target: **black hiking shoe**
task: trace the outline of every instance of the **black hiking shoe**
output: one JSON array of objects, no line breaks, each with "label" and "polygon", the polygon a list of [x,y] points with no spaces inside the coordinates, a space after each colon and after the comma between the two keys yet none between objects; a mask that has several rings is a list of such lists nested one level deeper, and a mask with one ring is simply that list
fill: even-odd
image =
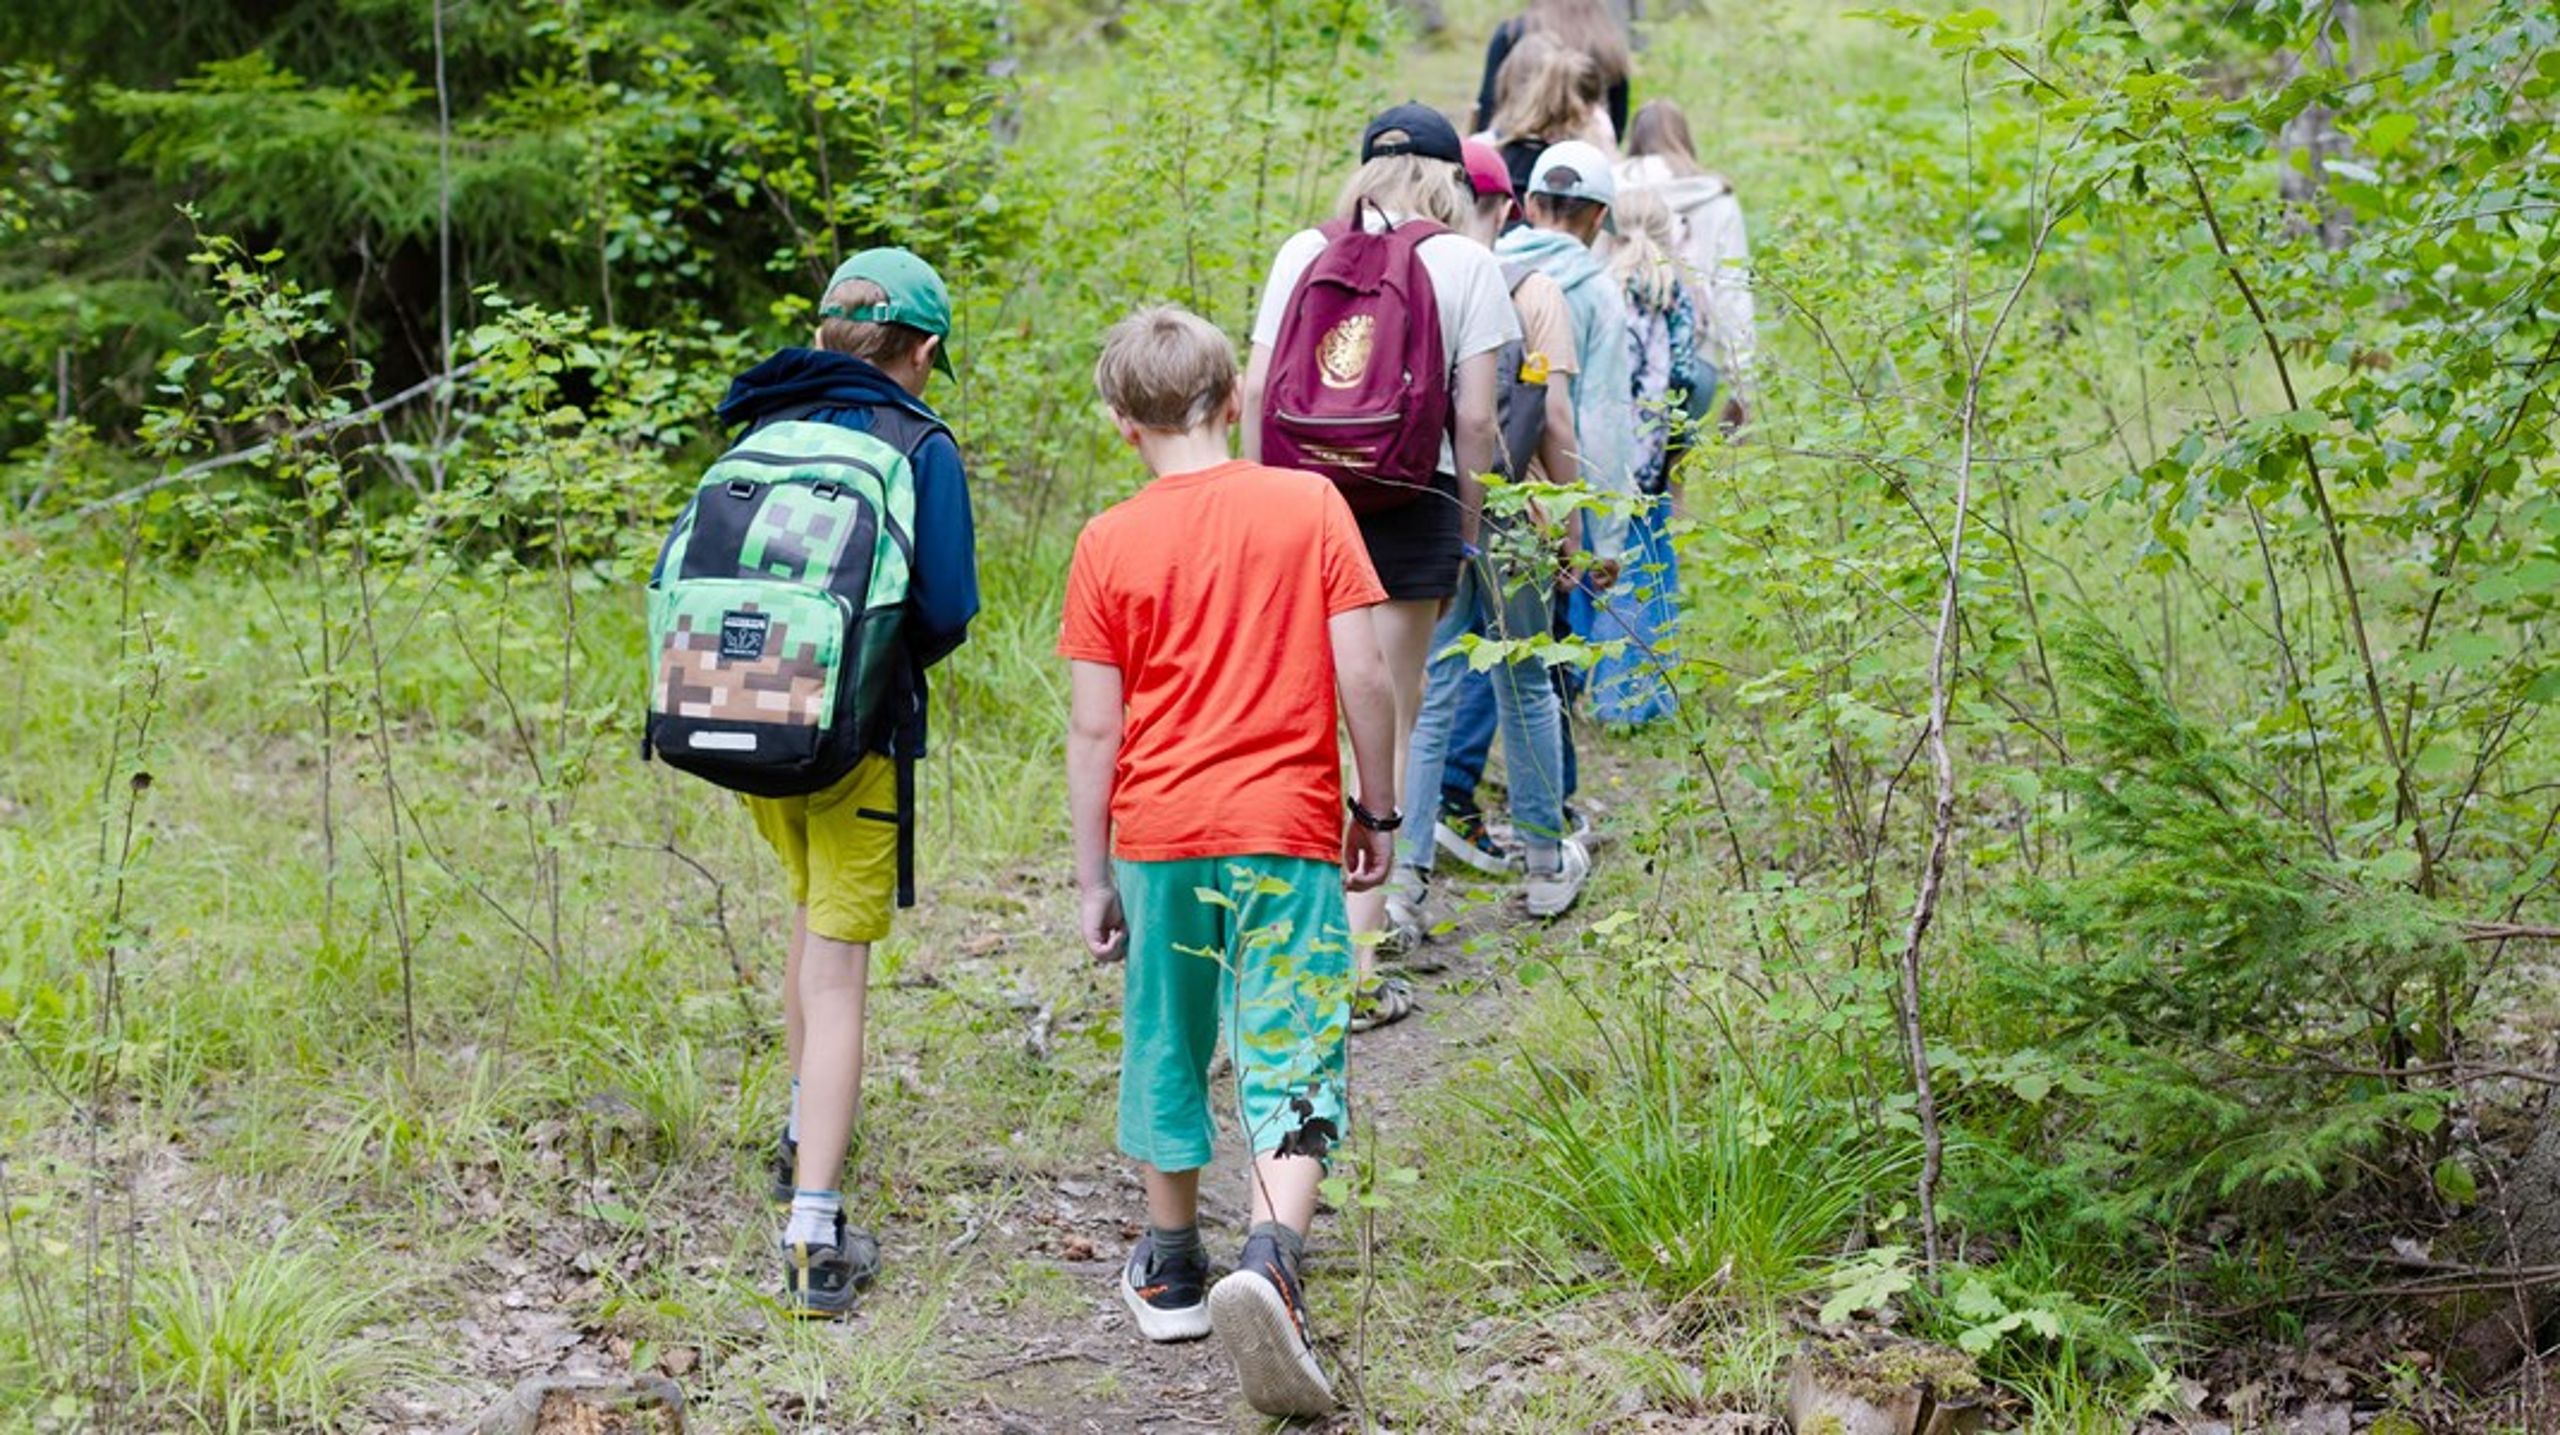
[{"label": "black hiking shoe", "polygon": [[1233,1365],[1249,1405],[1266,1415],[1318,1417],[1335,1409],[1336,1399],[1314,1355],[1295,1264],[1272,1237],[1258,1235],[1247,1240],[1237,1269],[1216,1283],[1209,1296],[1209,1318]]},{"label": "black hiking shoe", "polygon": [[878,1243],[868,1232],[848,1228],[839,1212],[832,1244],[792,1243],[784,1247],[784,1286],[780,1302],[786,1315],[803,1319],[841,1319],[853,1311],[859,1292],[873,1284],[881,1267]]},{"label": "black hiking shoe", "polygon": [[1156,1259],[1151,1236],[1142,1236],[1130,1254],[1119,1282],[1119,1292],[1144,1338],[1157,1344],[1194,1340],[1210,1335],[1211,1327],[1206,1295],[1208,1268],[1205,1257],[1188,1260]]},{"label": "black hiking shoe", "polygon": [[787,1132],[778,1138],[772,1159],[769,1198],[772,1203],[787,1206],[796,1194],[796,1180],[797,1142],[791,1139]]},{"label": "black hiking shoe", "polygon": [[1437,850],[1486,875],[1503,876],[1519,870],[1522,860],[1520,851],[1502,841],[1491,828],[1482,810],[1472,805],[1463,806],[1444,800],[1433,829]]}]

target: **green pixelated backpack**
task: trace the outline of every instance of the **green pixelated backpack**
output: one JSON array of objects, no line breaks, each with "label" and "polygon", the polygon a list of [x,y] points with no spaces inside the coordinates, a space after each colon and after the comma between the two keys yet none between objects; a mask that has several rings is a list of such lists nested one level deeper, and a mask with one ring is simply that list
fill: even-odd
[{"label": "green pixelated backpack", "polygon": [[914,692],[905,635],[915,502],[914,451],[941,425],[893,406],[874,407],[869,433],[810,417],[834,405],[811,405],[766,417],[709,467],[666,541],[650,582],[648,612],[652,672],[642,752],[727,789],[768,798],[818,793],[848,774],[867,752],[884,750]]}]

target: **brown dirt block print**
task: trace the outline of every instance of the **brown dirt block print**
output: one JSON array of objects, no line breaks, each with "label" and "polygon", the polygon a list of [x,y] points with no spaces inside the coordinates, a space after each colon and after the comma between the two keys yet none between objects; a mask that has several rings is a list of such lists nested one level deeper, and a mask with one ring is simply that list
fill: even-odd
[{"label": "brown dirt block print", "polygon": [[695,632],[690,617],[680,616],[665,640],[660,655],[661,712],[687,719],[814,726],[819,720],[826,694],[827,669],[816,661],[814,644],[802,644],[796,652],[789,642],[786,624],[774,620],[767,635],[764,658],[755,661],[721,659],[719,632]]}]

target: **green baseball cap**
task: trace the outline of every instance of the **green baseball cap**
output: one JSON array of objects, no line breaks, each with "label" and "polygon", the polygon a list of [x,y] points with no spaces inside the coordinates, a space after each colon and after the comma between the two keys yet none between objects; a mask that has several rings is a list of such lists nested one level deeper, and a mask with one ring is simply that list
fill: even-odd
[{"label": "green baseball cap", "polygon": [[866,250],[845,260],[835,271],[824,292],[830,294],[850,280],[866,280],[878,286],[887,296],[883,302],[854,307],[822,303],[820,316],[851,321],[896,323],[945,339],[935,353],[935,365],[947,374],[954,373],[948,343],[952,313],[946,286],[932,266],[906,248],[882,247]]}]

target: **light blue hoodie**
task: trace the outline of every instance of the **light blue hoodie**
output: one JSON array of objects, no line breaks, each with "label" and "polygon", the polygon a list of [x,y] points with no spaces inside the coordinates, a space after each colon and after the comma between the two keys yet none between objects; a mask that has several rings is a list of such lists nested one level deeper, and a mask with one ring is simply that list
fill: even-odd
[{"label": "light blue hoodie", "polygon": [[[1575,421],[1581,451],[1582,481],[1598,492],[1632,499],[1636,495],[1635,454],[1636,419],[1628,335],[1629,321],[1621,286],[1587,247],[1570,234],[1523,225],[1500,237],[1495,247],[1498,256],[1524,263],[1553,279],[1564,292],[1572,318],[1580,367],[1571,384]],[[1623,516],[1593,514],[1589,520],[1590,546],[1595,556],[1625,558],[1629,545],[1628,520]]]}]

